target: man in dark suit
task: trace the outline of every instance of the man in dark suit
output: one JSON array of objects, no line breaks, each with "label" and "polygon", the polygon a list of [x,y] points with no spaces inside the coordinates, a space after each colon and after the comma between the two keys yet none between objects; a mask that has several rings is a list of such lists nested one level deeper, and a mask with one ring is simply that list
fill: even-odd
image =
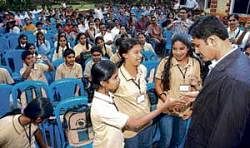
[{"label": "man in dark suit", "polygon": [[203,88],[200,92],[196,99],[192,116],[192,121],[185,144],[185,147],[190,148],[201,148],[205,147],[210,148],[220,148],[243,147],[250,147],[250,74],[250,60],[238,47],[230,43],[228,39],[228,34],[226,28],[220,20],[214,16],[207,16],[198,20],[191,26],[189,31],[193,38],[192,42],[196,50],[200,54],[204,61],[213,61],[210,67],[209,73],[205,80]]}]

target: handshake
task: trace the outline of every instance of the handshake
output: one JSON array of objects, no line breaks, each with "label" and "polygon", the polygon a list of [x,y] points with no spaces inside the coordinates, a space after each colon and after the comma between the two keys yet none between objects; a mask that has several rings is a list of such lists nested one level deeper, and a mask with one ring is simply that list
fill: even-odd
[{"label": "handshake", "polygon": [[[183,118],[184,120],[189,118],[191,116],[192,112],[193,103],[195,100],[195,99],[199,92],[197,91],[195,92],[187,92],[188,96],[184,96],[178,101],[184,102],[181,105],[177,106],[174,107],[169,109],[168,112],[173,115],[176,116]],[[192,94],[192,98],[191,96]]]},{"label": "handshake", "polygon": [[189,118],[191,116],[192,112],[193,102],[194,102],[196,98],[199,93],[199,91],[201,88],[201,83],[197,77],[193,75],[192,75],[188,77],[188,84],[190,87],[190,89],[188,91],[180,92],[181,97],[177,100],[179,100],[183,102],[186,102],[177,108],[173,108],[169,110],[170,113],[174,115],[178,116],[184,119],[184,120]]}]

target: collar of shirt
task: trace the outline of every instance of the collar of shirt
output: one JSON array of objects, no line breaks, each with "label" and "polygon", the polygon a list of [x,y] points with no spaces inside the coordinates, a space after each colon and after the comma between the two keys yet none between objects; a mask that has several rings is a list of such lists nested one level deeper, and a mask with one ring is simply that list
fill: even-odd
[{"label": "collar of shirt", "polygon": [[[174,58],[171,59],[172,66],[176,66],[179,65],[179,62]],[[191,66],[192,64],[192,58],[188,57],[188,62],[186,66],[185,67]]]},{"label": "collar of shirt", "polygon": [[240,30],[238,26],[234,31],[231,31],[229,27],[227,29],[229,34],[229,38],[233,38],[231,37],[236,38],[236,35],[237,37],[240,32]]},{"label": "collar of shirt", "polygon": [[114,103],[113,99],[112,99],[114,95],[113,94],[109,92],[109,96],[98,92],[96,90],[94,93],[94,98],[97,98],[110,103]]},{"label": "collar of shirt", "polygon": [[230,27],[227,28],[227,29],[229,33],[237,33],[239,30],[238,26],[235,30],[230,30]]},{"label": "collar of shirt", "polygon": [[61,49],[62,52],[66,50],[67,48],[67,47],[66,45],[63,49],[60,45],[59,47],[59,52]]},{"label": "collar of shirt", "polygon": [[23,128],[20,123],[18,119],[21,115],[19,114],[20,115],[16,115],[12,117],[12,119],[13,125],[15,129],[18,134],[21,134],[23,130]]},{"label": "collar of shirt", "polygon": [[138,72],[136,76],[136,78],[132,77],[129,73],[124,66],[123,64],[120,69],[121,72],[124,77],[127,81],[131,80],[135,80],[136,81],[140,79],[138,78],[140,78],[142,74],[142,70],[141,70],[139,65],[137,68]]},{"label": "collar of shirt", "polygon": [[74,67],[68,67],[65,62],[63,63],[64,67],[72,69],[75,69],[76,67],[76,61],[73,66]]},{"label": "collar of shirt", "polygon": [[212,64],[209,65],[209,69],[210,71],[221,61],[226,57],[237,49],[238,49],[238,46],[234,44],[232,45],[232,49],[226,54],[218,60],[217,61],[215,60],[212,61]]},{"label": "collar of shirt", "polygon": [[[37,64],[35,63],[33,68],[31,69],[38,69]],[[23,67],[26,68],[28,67],[28,65],[24,63],[23,62]]]},{"label": "collar of shirt", "polygon": [[24,48],[26,45],[27,44],[20,44],[20,46]]}]

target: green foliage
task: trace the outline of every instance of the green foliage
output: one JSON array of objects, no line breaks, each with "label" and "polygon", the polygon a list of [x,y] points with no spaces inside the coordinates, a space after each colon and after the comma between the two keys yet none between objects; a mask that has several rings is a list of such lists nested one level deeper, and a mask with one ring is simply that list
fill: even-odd
[{"label": "green foliage", "polygon": [[[98,4],[109,3],[115,5],[120,3],[139,4],[153,4],[153,0],[104,0],[106,1],[100,0],[0,0],[0,10],[7,10],[7,9],[15,11],[24,10],[29,10],[33,9],[37,7],[44,7],[49,8],[57,6],[61,6],[62,1],[67,3],[67,5],[72,5],[76,7],[78,9],[89,9],[94,7],[94,4]],[[157,0],[160,1],[168,6],[170,6],[172,2],[172,0]]]},{"label": "green foliage", "polygon": [[0,9],[5,10],[9,9],[10,10],[17,11],[22,10],[26,10],[35,8],[35,6],[31,1],[33,0],[0,0]]}]

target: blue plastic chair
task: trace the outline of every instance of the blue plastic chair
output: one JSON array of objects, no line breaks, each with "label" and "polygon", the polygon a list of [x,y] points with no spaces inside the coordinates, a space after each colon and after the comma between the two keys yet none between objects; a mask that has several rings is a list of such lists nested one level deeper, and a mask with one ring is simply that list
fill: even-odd
[{"label": "blue plastic chair", "polygon": [[6,38],[2,37],[0,37],[0,53],[3,53],[9,49],[9,47],[8,40]]},{"label": "blue plastic chair", "polygon": [[[79,97],[73,97],[62,101],[57,104],[54,112],[55,112],[56,121],[58,126],[60,135],[60,139],[58,139],[56,140],[57,146],[66,147],[72,147],[74,146],[70,146],[65,138],[63,125],[62,124],[62,120],[61,122],[60,116],[62,115],[62,111],[66,112],[66,111],[75,107],[83,106],[87,106],[88,104],[88,98],[87,98],[83,96]],[[92,142],[90,141],[91,143],[80,147],[87,148],[92,148]]]},{"label": "blue plastic chair", "polygon": [[[13,100],[15,101],[20,100],[20,94],[24,92],[25,92],[26,98],[26,103],[28,103],[32,101],[32,99],[35,99],[37,97],[46,97],[44,96],[43,96],[43,92],[45,92],[47,97],[51,102],[51,93],[49,87],[45,82],[39,81],[25,80],[25,81],[15,84],[12,90]],[[34,92],[35,94],[35,95],[33,94]],[[16,103],[18,102],[13,102]],[[30,90],[32,91],[29,91]]]},{"label": "blue plastic chair", "polygon": [[43,137],[44,142],[52,148],[58,147],[62,147],[62,144],[60,142],[60,135],[58,126],[56,120],[55,116],[51,117],[47,120],[41,124],[40,124],[39,128],[40,127]]},{"label": "blue plastic chair", "polygon": [[0,27],[0,36],[4,34],[5,32],[5,28],[4,27]]},{"label": "blue plastic chair", "polygon": [[35,44],[36,38],[36,37],[33,33],[32,31],[26,31],[22,33],[27,36],[28,42],[31,43]]},{"label": "blue plastic chair", "polygon": [[8,35],[9,49],[14,49],[18,46],[18,42],[19,34],[14,34],[12,33]]},{"label": "blue plastic chair", "polygon": [[64,59],[62,58],[58,59],[57,59],[53,61],[52,62],[52,63],[55,69],[61,64],[64,63]]},{"label": "blue plastic chair", "polygon": [[16,101],[13,100],[13,105],[10,99],[10,97],[12,90],[13,86],[6,84],[0,84],[0,91],[1,99],[0,103],[1,101],[0,110],[0,117],[7,113],[7,112],[11,111],[12,108],[16,108],[17,106]]},{"label": "blue plastic chair", "polygon": [[22,53],[25,50],[10,50],[8,51],[4,54],[4,56],[6,65],[11,68],[12,72],[13,79],[17,80],[21,79],[20,70],[23,66],[23,62],[21,57]]},{"label": "blue plastic chair", "polygon": [[4,64],[5,66],[4,55],[7,50],[9,50],[9,45],[8,40],[4,37],[0,37],[0,55],[1,61],[0,59],[1,64]]},{"label": "blue plastic chair", "polygon": [[159,61],[159,59],[157,55],[155,55],[157,54],[149,50],[145,50],[141,52],[143,57],[143,61]]},{"label": "blue plastic chair", "polygon": [[55,70],[53,71],[51,71],[45,72],[45,75],[48,82],[50,85],[53,81],[54,83],[55,77],[55,72],[57,68],[60,64],[64,63],[64,59],[62,58],[55,60],[52,62],[52,64]]},{"label": "blue plastic chair", "polygon": [[153,75],[153,79],[154,81],[154,76],[156,72],[157,68],[158,64],[159,66],[159,61],[145,61],[142,63],[147,69],[147,74],[146,78],[147,82],[150,80],[148,80],[151,76],[152,75]]},{"label": "blue plastic chair", "polygon": [[165,38],[165,47],[164,56],[168,55],[170,51],[172,48],[172,39],[173,33],[172,32],[168,30],[164,30],[163,35],[164,40]]},{"label": "blue plastic chair", "polygon": [[[67,98],[77,96],[75,95],[83,96],[87,96],[87,94],[84,90],[83,84],[81,80],[80,79],[70,78],[67,78],[63,79],[57,80],[51,83],[49,87],[51,92],[52,98],[52,102],[55,103],[56,103]],[[76,92],[78,88],[79,88],[79,92]]]}]

